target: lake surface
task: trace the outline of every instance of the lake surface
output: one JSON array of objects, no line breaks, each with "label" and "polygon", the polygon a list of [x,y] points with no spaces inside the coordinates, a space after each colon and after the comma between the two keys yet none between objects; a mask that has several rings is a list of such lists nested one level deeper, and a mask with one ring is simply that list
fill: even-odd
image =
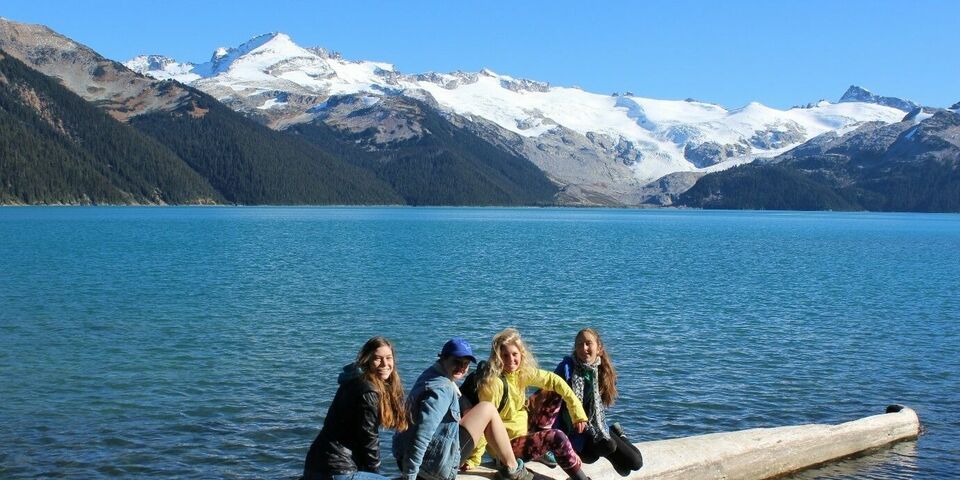
[{"label": "lake surface", "polygon": [[[801,474],[796,478],[938,479],[957,476],[960,466],[960,215],[568,209],[346,208],[42,208],[0,208],[0,478],[296,478],[336,388],[336,374],[370,335],[385,334],[397,342],[399,370],[408,388],[450,335],[463,335],[486,354],[492,334],[509,325],[521,328],[543,367],[551,369],[572,347],[573,334],[585,325],[600,329],[620,372],[622,397],[611,414],[635,441],[789,424],[844,421],[880,413],[888,403],[907,404],[919,413],[927,432],[917,441]],[[396,471],[385,444],[384,465]]]}]

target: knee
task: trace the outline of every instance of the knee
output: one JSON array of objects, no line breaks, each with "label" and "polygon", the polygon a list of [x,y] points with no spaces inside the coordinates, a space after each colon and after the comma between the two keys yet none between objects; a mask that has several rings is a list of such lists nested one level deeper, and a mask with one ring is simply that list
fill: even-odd
[{"label": "knee", "polygon": [[476,410],[477,412],[485,417],[498,416],[499,414],[496,409],[496,408],[491,402],[487,401],[481,401],[470,410]]},{"label": "knee", "polygon": [[570,440],[566,433],[559,429],[551,429],[554,433],[553,435],[554,441],[558,444],[571,444]]}]

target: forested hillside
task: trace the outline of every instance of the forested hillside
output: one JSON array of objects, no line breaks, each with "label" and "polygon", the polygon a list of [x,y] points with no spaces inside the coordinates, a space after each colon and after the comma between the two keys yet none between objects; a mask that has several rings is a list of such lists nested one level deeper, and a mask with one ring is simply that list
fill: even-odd
[{"label": "forested hillside", "polygon": [[[353,133],[328,127],[322,120],[296,125],[288,129],[288,133],[302,137],[321,148],[374,172],[402,196],[405,202],[412,205],[541,205],[553,203],[557,188],[540,169],[527,160],[507,153],[468,131],[452,124],[431,108],[415,100],[403,100],[410,124],[416,124],[422,135],[387,143],[377,143],[372,140],[374,133],[370,130]],[[350,113],[354,117],[386,115],[377,105]]]},{"label": "forested hillside", "polygon": [[831,134],[816,138],[777,158],[770,164],[752,164],[704,176],[689,190],[680,196],[678,204],[695,207],[730,209],[853,210],[939,212],[960,212],[960,113],[948,110],[938,110],[933,113],[918,110],[896,124],[867,124],[842,136]]},{"label": "forested hillside", "polygon": [[57,81],[31,69],[16,59],[0,51],[0,203],[42,204],[208,203],[223,201],[223,197],[205,180],[162,144],[132,128],[117,121],[60,85]]},{"label": "forested hillside", "polygon": [[[224,106],[206,94],[193,89],[189,102],[171,112],[157,112],[131,118],[130,125],[153,137],[174,151],[192,168],[201,174],[231,203],[248,204],[402,204],[404,199],[394,193],[391,187],[370,172],[327,153],[300,138],[269,129]],[[163,85],[175,85],[171,80]]]}]

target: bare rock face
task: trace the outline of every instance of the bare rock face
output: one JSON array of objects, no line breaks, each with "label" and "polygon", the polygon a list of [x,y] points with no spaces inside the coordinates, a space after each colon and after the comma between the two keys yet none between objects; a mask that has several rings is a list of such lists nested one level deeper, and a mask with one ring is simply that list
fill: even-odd
[{"label": "bare rock face", "polygon": [[413,75],[410,77],[417,81],[423,81],[433,83],[449,90],[453,90],[463,85],[468,85],[478,82],[478,73],[457,71],[450,74],[442,74],[434,72]]},{"label": "bare rock face", "polygon": [[648,184],[643,186],[641,191],[643,203],[656,206],[669,206],[673,205],[681,194],[693,187],[700,178],[706,174],[705,172],[676,172],[665,176]]},{"label": "bare rock face", "polygon": [[0,19],[0,48],[29,66],[49,76],[59,79],[63,85],[86,100],[95,103],[121,122],[133,116],[156,111],[170,111],[187,101],[190,93],[181,87],[158,88],[159,82],[137,74],[118,63],[104,58],[92,50],[54,32],[45,26],[25,24]]},{"label": "bare rock face", "polygon": [[750,155],[751,151],[751,146],[744,143],[721,145],[714,142],[706,142],[699,144],[687,144],[684,149],[684,154],[685,158],[699,168],[717,164],[732,158],[744,157]]},{"label": "bare rock face", "polygon": [[509,80],[503,79],[499,82],[503,88],[516,92],[526,91],[537,92],[548,92],[550,88],[549,83],[523,79],[517,79]]},{"label": "bare rock face", "polygon": [[[933,160],[938,162],[956,164],[960,163],[960,114],[949,110],[939,110],[930,117],[908,128],[900,134],[887,150],[884,156],[885,160],[893,162],[920,162],[928,160]],[[910,120],[901,123],[911,124]]]},{"label": "bare rock face", "polygon": [[365,147],[370,150],[375,150],[394,142],[418,138],[430,133],[422,127],[423,112],[415,102],[406,101],[401,97],[358,95],[330,97],[316,118],[336,130],[353,134],[365,133],[367,138],[357,140],[365,143]]},{"label": "bare rock face", "polygon": [[749,140],[750,145],[755,148],[764,149],[780,149],[803,141],[807,137],[806,132],[802,127],[794,122],[784,122],[786,123],[770,126],[765,130],[756,132]]},{"label": "bare rock face", "polygon": [[631,147],[618,144],[617,140],[604,135],[592,134],[585,136],[560,125],[537,137],[525,137],[506,130],[496,124],[474,116],[461,124],[489,142],[518,156],[529,159],[561,188],[555,200],[560,204],[586,206],[639,206],[644,198],[641,194],[641,185],[625,161],[610,161],[608,155],[620,148],[629,154]]},{"label": "bare rock face", "polygon": [[920,106],[913,102],[894,97],[878,96],[863,88],[852,84],[840,99],[839,102],[863,102],[879,104],[899,109],[908,112]]}]

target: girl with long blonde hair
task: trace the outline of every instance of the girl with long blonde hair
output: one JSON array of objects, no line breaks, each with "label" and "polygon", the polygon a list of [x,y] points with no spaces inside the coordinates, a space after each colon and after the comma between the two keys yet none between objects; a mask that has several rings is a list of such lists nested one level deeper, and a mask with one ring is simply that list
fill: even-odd
[{"label": "girl with long blonde hair", "polygon": [[[582,432],[586,427],[587,417],[579,400],[564,380],[555,374],[538,368],[535,357],[516,329],[507,328],[496,335],[493,339],[489,362],[489,369],[479,385],[478,394],[480,400],[499,405],[506,393],[507,399],[499,413],[510,439],[510,443],[516,457],[527,461],[541,457],[548,452],[552,452],[561,468],[574,480],[588,480],[581,468],[582,463],[564,431],[552,428],[532,431],[536,424],[536,419],[542,416],[538,411],[528,416],[526,387],[536,387],[543,391],[556,392],[566,403],[576,431]],[[478,465],[484,451],[484,444],[480,443],[468,461],[468,466]]]},{"label": "girl with long blonde hair", "polygon": [[387,480],[379,474],[380,464],[379,432],[381,427],[401,431],[407,429],[408,423],[404,401],[404,389],[395,367],[394,346],[387,338],[377,336],[370,339],[363,345],[354,362],[345,366],[338,378],[339,387],[325,419],[323,427],[311,446],[305,461],[303,479],[308,480]]},{"label": "girl with long blonde hair", "polygon": [[511,448],[509,438],[495,407],[489,402],[480,402],[466,410],[461,410],[461,392],[456,384],[466,377],[471,363],[477,363],[471,345],[464,338],[456,337],[446,342],[438,355],[438,360],[418,377],[408,397],[411,424],[409,429],[394,435],[393,452],[401,471],[401,480],[455,480],[464,458],[471,453],[478,442],[489,442],[501,464],[494,480],[532,480],[534,475],[526,469],[523,461],[516,457]]}]

